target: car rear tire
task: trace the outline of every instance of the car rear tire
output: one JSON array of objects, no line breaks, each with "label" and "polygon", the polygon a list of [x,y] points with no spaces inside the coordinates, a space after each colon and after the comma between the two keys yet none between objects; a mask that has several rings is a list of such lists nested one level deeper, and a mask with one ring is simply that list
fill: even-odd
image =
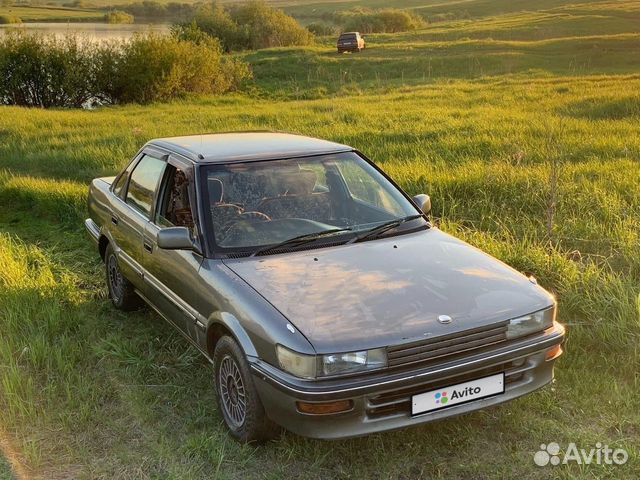
[{"label": "car rear tire", "polygon": [[244,354],[236,342],[229,336],[223,336],[216,345],[213,357],[216,395],[218,408],[231,435],[237,440],[243,443],[249,443],[254,442],[261,443],[276,437],[281,429],[267,417],[255,386]]},{"label": "car rear tire", "polygon": [[135,288],[121,272],[116,255],[110,243],[105,250],[105,265],[106,279],[109,295],[113,305],[119,310],[130,311],[140,308],[142,304],[142,300],[135,292]]}]

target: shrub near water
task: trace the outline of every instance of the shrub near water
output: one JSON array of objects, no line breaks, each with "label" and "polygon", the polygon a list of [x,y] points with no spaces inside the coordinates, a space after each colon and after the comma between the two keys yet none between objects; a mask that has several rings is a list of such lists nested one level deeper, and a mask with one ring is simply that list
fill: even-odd
[{"label": "shrub near water", "polygon": [[22,21],[20,17],[14,15],[8,14],[3,14],[1,15],[0,16],[0,24],[17,24],[22,23]]},{"label": "shrub near water", "polygon": [[122,45],[113,44],[100,49],[97,53],[96,62],[98,75],[96,85],[102,100],[106,103],[124,103],[133,102],[146,103],[159,100],[167,100],[188,93],[223,93],[235,89],[243,79],[250,77],[248,66],[238,60],[223,56],[221,46],[216,39],[208,39],[197,44],[189,41],[180,41],[167,36],[149,35],[136,37]]},{"label": "shrub near water", "polygon": [[191,21],[178,23],[172,27],[175,37],[189,40],[198,39],[202,33],[212,37],[218,38],[226,51],[289,46],[301,46],[313,43],[313,34],[281,10],[270,7],[264,0],[253,0],[237,6],[226,8],[215,2],[202,6],[196,13]]},{"label": "shrub near water", "polygon": [[110,24],[134,24],[134,16],[128,13],[118,10],[114,10],[105,14],[105,21]]},{"label": "shrub near water", "polygon": [[94,94],[91,79],[93,71],[92,56],[94,47],[87,43],[82,43],[74,36],[61,37],[29,35],[23,32],[7,32],[0,40],[0,103],[12,105],[50,107],[56,106],[69,107],[77,107],[88,101]]},{"label": "shrub near water", "polygon": [[0,104],[45,107],[80,107],[89,103],[112,104],[132,102],[145,103],[183,96],[188,93],[219,94],[235,89],[241,81],[251,76],[247,65],[241,61],[224,56],[218,41],[208,38],[198,43],[157,35],[138,35],[129,40],[116,41],[109,43],[96,43],[84,41],[75,36],[60,38],[20,32],[8,32],[0,41]]},{"label": "shrub near water", "polygon": [[137,2],[120,5],[117,7],[126,12],[131,14],[137,18],[152,19],[170,19],[174,21],[177,19],[185,19],[193,16],[198,7],[194,4],[190,3],[179,3],[177,2],[161,3],[151,0],[146,0],[142,2]]}]

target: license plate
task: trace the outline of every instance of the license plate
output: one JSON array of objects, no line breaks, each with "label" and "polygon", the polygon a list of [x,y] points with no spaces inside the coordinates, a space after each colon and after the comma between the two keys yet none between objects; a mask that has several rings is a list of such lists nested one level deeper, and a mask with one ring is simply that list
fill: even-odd
[{"label": "license plate", "polygon": [[504,373],[499,373],[494,375],[434,390],[416,395],[412,396],[412,415],[422,414],[477,400],[504,393]]}]

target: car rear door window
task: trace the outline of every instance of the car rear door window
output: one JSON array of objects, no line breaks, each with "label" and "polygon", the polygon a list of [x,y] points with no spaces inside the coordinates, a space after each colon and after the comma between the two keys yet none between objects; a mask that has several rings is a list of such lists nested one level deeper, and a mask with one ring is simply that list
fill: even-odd
[{"label": "car rear door window", "polygon": [[165,161],[148,155],[144,155],[131,174],[125,202],[147,217],[150,218],[154,195],[158,187],[159,181],[162,176],[166,163]]}]

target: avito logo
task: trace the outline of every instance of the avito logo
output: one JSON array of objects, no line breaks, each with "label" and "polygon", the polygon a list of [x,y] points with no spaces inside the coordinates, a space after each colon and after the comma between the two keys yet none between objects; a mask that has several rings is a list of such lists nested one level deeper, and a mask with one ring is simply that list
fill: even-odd
[{"label": "avito logo", "polygon": [[441,393],[439,392],[435,394],[436,404],[444,404],[448,403],[447,391]]},{"label": "avito logo", "polygon": [[477,386],[478,387],[467,387],[461,390],[455,390],[455,388],[449,398],[447,391],[435,393],[436,404],[441,404],[443,405],[448,403],[449,399],[453,400],[460,399],[481,393],[481,387]]}]

